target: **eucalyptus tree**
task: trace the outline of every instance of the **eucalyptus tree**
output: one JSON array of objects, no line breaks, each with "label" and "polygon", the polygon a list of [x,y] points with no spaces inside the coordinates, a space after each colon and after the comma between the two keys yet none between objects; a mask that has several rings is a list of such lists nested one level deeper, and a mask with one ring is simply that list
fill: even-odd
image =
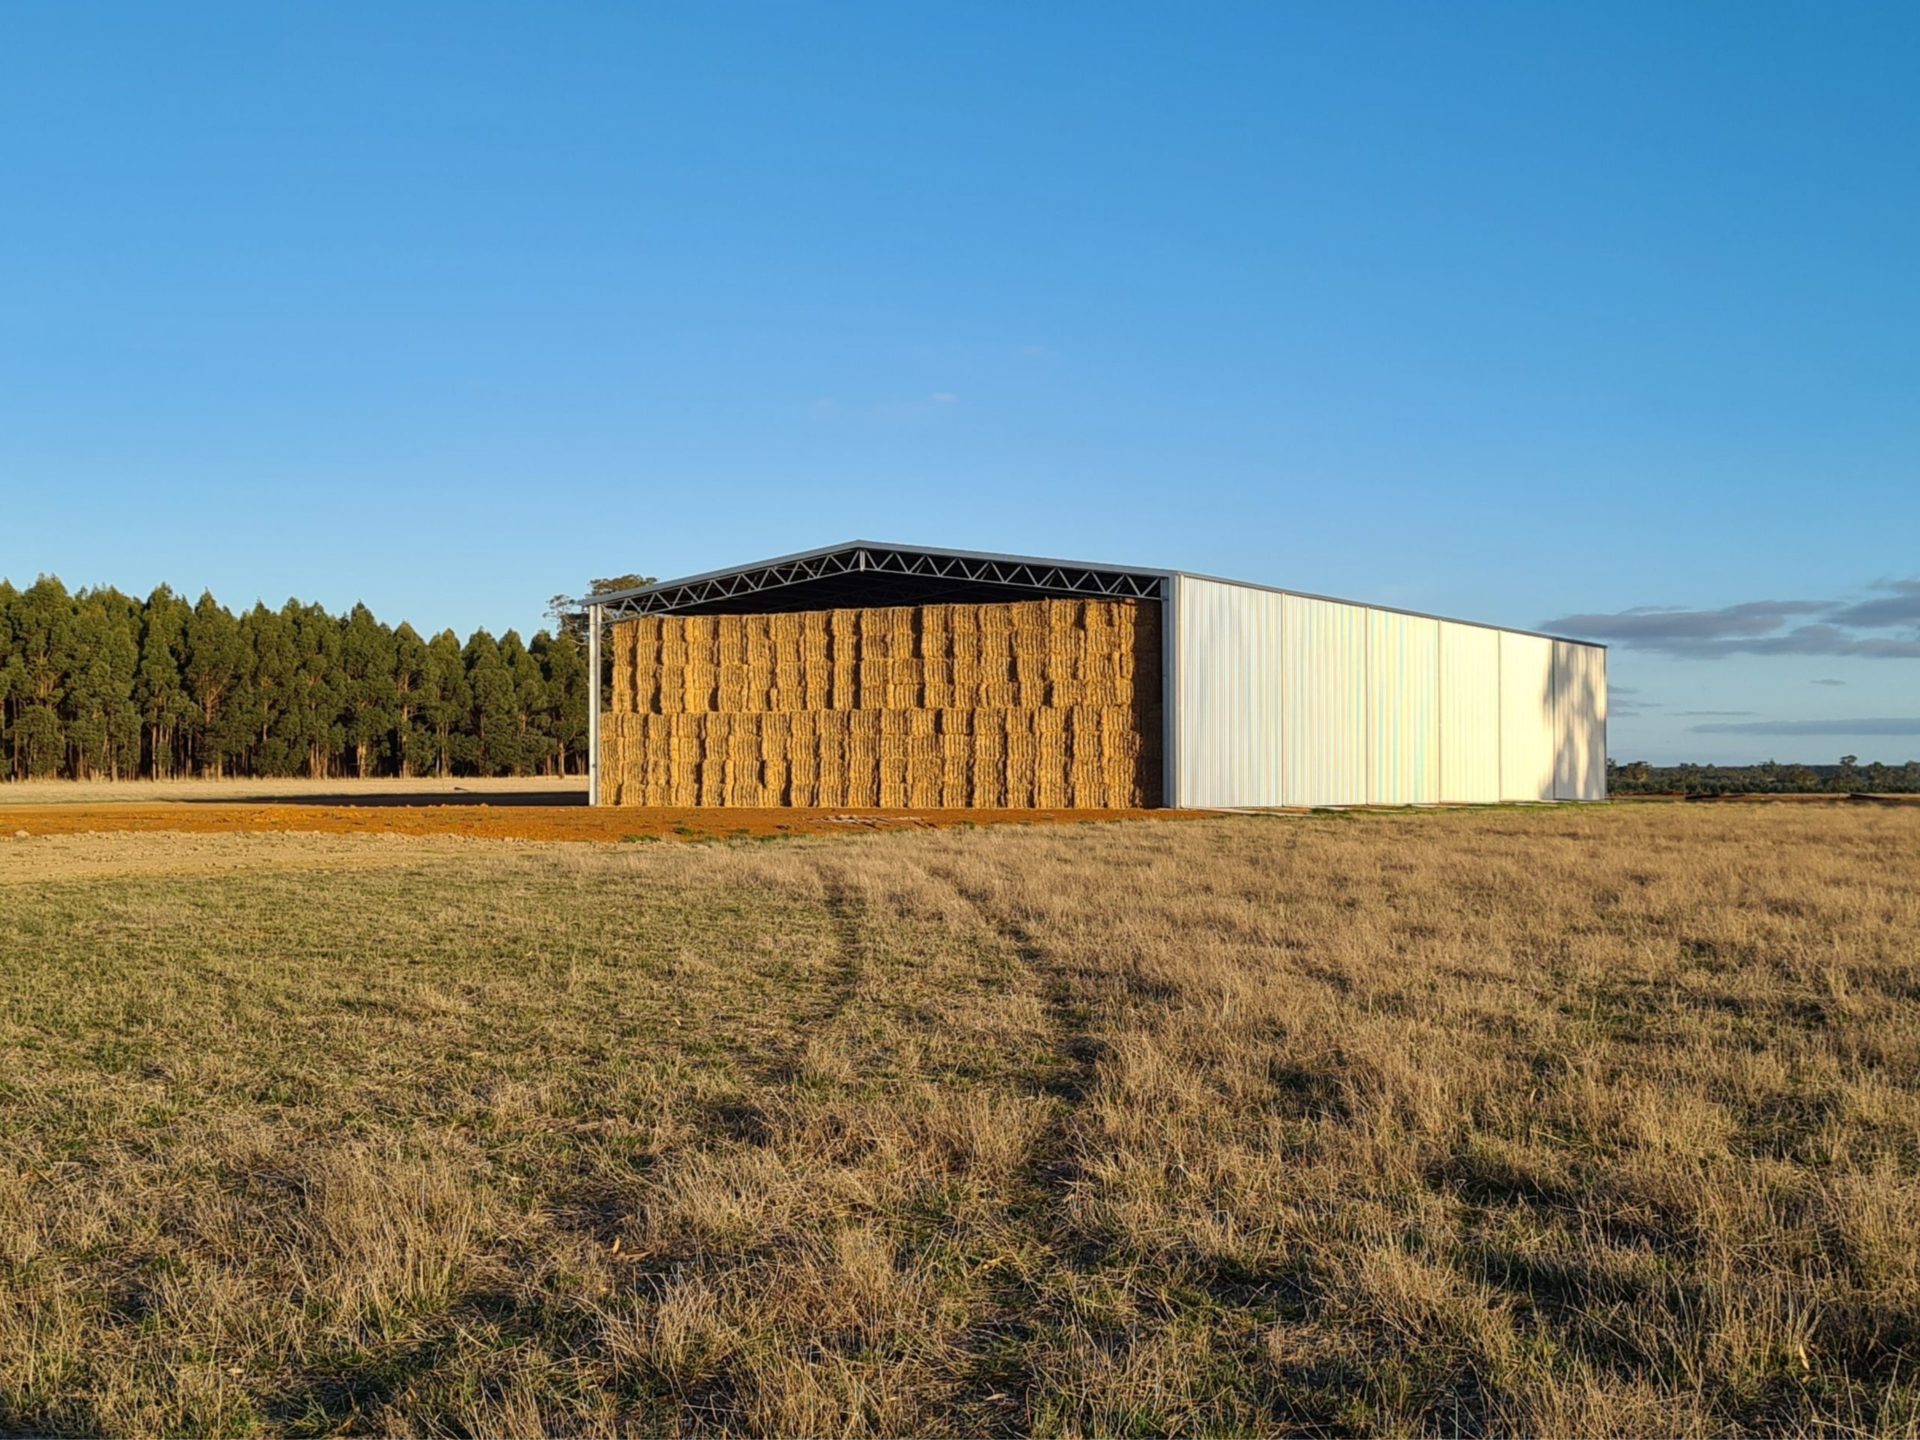
[{"label": "eucalyptus tree", "polygon": [[346,685],[341,659],[341,623],[319,606],[289,601],[283,612],[291,631],[294,666],[288,717],[288,739],[304,756],[303,767],[310,778],[324,778],[332,772],[334,757],[339,753],[344,731],[340,718]]},{"label": "eucalyptus tree", "polygon": [[500,644],[483,628],[471,636],[463,654],[469,698],[468,723],[465,749],[467,762],[477,775],[486,776],[514,773],[519,769],[519,718],[513,675],[503,658]]},{"label": "eucalyptus tree", "polygon": [[[14,644],[14,612],[20,593],[10,582],[0,578],[0,749],[9,757],[13,756],[13,739],[16,708],[16,696],[24,693],[24,665]],[[9,778],[13,775],[10,757],[4,775]]]},{"label": "eucalyptus tree", "polygon": [[428,644],[422,709],[430,738],[431,766],[440,779],[453,775],[457,763],[465,762],[466,733],[471,711],[471,694],[466,675],[466,655],[454,631],[442,630]]},{"label": "eucalyptus tree", "polygon": [[186,647],[185,628],[192,609],[164,583],[151,592],[143,607],[140,640],[140,656],[136,670],[135,701],[146,736],[147,772],[152,778],[168,778],[175,774],[181,761],[177,737],[191,716],[191,705],[185,689],[182,671]]},{"label": "eucalyptus tree", "polygon": [[15,776],[38,777],[58,775],[66,754],[61,708],[71,676],[75,619],[73,599],[56,577],[42,576],[14,599],[12,646],[21,666],[16,677],[16,713],[13,728],[13,765]]},{"label": "eucalyptus tree", "polygon": [[409,623],[403,621],[393,632],[393,702],[390,747],[398,776],[406,779],[426,763],[432,749],[423,720],[429,684],[429,655],[427,646]]},{"label": "eucalyptus tree", "polygon": [[380,751],[392,737],[397,706],[393,633],[378,621],[364,604],[356,604],[342,625],[341,661],[344,673],[343,702],[344,737],[354,756],[354,775],[364,777],[373,774],[381,761]]},{"label": "eucalyptus tree", "polygon": [[577,636],[563,629],[559,634],[538,633],[528,648],[541,666],[545,681],[544,729],[549,737],[556,772],[563,775],[585,767],[587,731],[587,667],[583,644]]},{"label": "eucalyptus tree", "polygon": [[223,722],[235,688],[244,682],[248,667],[241,631],[232,614],[216,602],[210,592],[203,592],[186,623],[186,656],[183,673],[195,709],[191,748],[200,773],[219,779],[226,773],[228,728]]},{"label": "eucalyptus tree", "polygon": [[137,608],[116,590],[81,592],[74,601],[63,710],[68,773],[82,779],[101,774],[119,779],[124,765],[137,774],[139,753],[139,717],[133,698],[139,656]]},{"label": "eucalyptus tree", "polygon": [[511,770],[515,774],[547,771],[551,728],[546,724],[547,688],[543,669],[516,632],[510,629],[500,639],[500,655],[512,682],[515,739]]},{"label": "eucalyptus tree", "polygon": [[297,656],[293,626],[285,610],[273,610],[258,601],[240,620],[251,661],[250,681],[244,706],[249,728],[249,769],[258,776],[287,776],[296,773],[305,759],[301,747],[290,741],[288,715],[296,700]]}]

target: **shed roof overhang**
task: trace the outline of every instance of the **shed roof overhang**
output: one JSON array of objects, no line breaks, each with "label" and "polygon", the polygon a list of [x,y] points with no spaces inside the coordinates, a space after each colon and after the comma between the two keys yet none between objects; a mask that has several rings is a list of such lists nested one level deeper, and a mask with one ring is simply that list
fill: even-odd
[{"label": "shed roof overhang", "polygon": [[850,607],[986,602],[1024,595],[1159,599],[1169,571],[851,540],[842,544],[631,589],[580,598],[575,604],[600,606],[609,620],[652,614],[704,614],[785,612]]}]

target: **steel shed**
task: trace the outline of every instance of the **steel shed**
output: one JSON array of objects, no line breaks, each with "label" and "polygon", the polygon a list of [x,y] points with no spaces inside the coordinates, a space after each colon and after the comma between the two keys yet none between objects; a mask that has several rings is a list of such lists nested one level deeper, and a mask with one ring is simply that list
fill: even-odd
[{"label": "steel shed", "polygon": [[[1161,802],[1176,807],[1341,806],[1604,800],[1607,700],[1605,646],[1173,570],[859,541],[852,542],[582,599],[596,677],[603,627],[640,616],[771,615],[804,611],[987,604],[1032,598],[1102,599],[1159,607],[1161,703],[1153,749],[1162,759]],[[593,800],[601,802],[602,715],[597,704],[590,717]]]}]

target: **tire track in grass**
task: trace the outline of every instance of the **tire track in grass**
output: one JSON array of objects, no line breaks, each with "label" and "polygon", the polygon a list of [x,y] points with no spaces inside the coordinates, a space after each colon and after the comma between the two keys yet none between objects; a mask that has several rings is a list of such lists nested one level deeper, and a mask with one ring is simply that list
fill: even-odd
[{"label": "tire track in grass", "polygon": [[1096,1088],[1106,1048],[1091,1026],[1089,1009],[1069,974],[1028,924],[1007,909],[1002,893],[942,866],[932,871],[969,904],[983,926],[1018,961],[1025,982],[1037,993],[1049,1025],[1051,1066],[1028,1077],[1031,1090],[1052,1100],[1050,1114],[1015,1175],[1005,1218],[1017,1235],[1018,1265],[995,1266],[989,1285],[993,1318],[981,1327],[960,1404],[970,1426],[989,1433],[1028,1434],[1036,1427],[1035,1399],[1047,1389],[1039,1363],[1047,1339],[1064,1331],[1068,1323],[1054,1279],[1090,1278],[1108,1259],[1103,1249],[1081,1234],[1069,1211],[1074,1190],[1085,1177],[1074,1134],[1077,1118]]}]

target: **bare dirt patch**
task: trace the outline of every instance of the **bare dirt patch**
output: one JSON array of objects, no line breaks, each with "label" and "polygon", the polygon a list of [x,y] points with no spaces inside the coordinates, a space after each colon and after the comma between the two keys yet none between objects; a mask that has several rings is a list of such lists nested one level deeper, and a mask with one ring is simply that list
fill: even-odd
[{"label": "bare dirt patch", "polygon": [[1142,810],[867,811],[786,809],[553,807],[436,804],[422,807],[248,803],[146,804],[0,805],[0,838],[112,833],[287,834],[450,836],[499,840],[614,842],[633,840],[698,840],[949,828],[958,826],[1044,824],[1166,818],[1173,812]]}]

